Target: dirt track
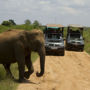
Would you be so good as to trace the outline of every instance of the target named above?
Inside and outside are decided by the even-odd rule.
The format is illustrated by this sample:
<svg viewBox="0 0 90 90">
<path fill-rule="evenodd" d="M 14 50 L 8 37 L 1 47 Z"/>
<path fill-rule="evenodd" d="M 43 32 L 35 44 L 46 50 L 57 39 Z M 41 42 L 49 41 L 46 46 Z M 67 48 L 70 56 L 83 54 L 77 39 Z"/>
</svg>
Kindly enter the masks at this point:
<svg viewBox="0 0 90 90">
<path fill-rule="evenodd" d="M 66 52 L 65 56 L 46 56 L 46 68 L 44 76 L 40 78 L 36 77 L 35 73 L 36 73 L 36 71 L 39 71 L 39 60 L 36 61 L 34 65 L 35 69 L 35 72 L 34 74 L 31 75 L 30 80 L 31 83 L 24 83 L 19 85 L 18 90 L 90 90 L 90 57 L 87 53 L 83 52 L 78 52 L 66 51 L 65 54 Z"/>
</svg>

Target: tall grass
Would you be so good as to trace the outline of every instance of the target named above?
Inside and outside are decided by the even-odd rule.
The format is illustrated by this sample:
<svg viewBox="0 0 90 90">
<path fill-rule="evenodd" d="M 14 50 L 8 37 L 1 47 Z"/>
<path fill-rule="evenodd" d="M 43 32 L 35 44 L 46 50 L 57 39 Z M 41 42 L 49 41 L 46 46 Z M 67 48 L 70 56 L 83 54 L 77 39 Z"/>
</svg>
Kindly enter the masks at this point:
<svg viewBox="0 0 90 90">
<path fill-rule="evenodd" d="M 87 28 L 84 32 L 85 44 L 85 48 L 86 52 L 90 54 L 90 28 Z"/>
<path fill-rule="evenodd" d="M 0 66 L 0 90 L 15 90 L 17 87 L 18 83 L 16 83 L 12 80 L 11 79 L 6 77 L 6 73 L 4 68 L 1 64 Z M 13 64 L 12 66 L 11 64 L 11 69 L 12 73 L 16 79 L 18 76 L 17 64 Z"/>
</svg>

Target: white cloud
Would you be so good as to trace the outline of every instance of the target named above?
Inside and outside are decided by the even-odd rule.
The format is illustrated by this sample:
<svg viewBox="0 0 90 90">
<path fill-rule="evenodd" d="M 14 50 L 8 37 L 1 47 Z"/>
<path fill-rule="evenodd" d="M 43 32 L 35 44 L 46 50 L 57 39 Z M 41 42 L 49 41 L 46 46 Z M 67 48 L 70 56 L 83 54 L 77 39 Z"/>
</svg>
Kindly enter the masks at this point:
<svg viewBox="0 0 90 90">
<path fill-rule="evenodd" d="M 85 2 L 90 1 L 88 0 L 62 0 L 64 1 L 60 0 L 55 0 L 64 5 L 77 5 L 81 6 L 85 4 Z"/>
<path fill-rule="evenodd" d="M 63 13 L 64 14 L 68 14 L 77 15 L 81 12 L 73 8 L 69 7 L 63 7 L 61 8 Z"/>
<path fill-rule="evenodd" d="M 85 0 L 73 0 L 75 4 L 79 5 L 82 6 L 80 5 L 85 5 Z"/>
<path fill-rule="evenodd" d="M 50 3 L 50 1 L 46 1 L 42 0 L 39 2 L 41 5 L 45 5 Z"/>
<path fill-rule="evenodd" d="M 31 19 L 32 21 L 36 19 L 39 20 L 40 20 L 41 23 L 45 24 L 49 22 L 50 23 L 54 22 L 55 20 L 55 23 L 60 23 L 62 22 L 63 24 L 67 24 L 72 22 L 73 23 L 77 22 L 82 24 L 86 24 L 89 25 L 90 7 L 90 1 L 88 0 L 22 0 L 24 1 L 20 0 L 0 0 L 0 22 L 2 22 L 2 20 L 7 19 L 13 18 L 14 19 L 18 22 L 16 23 L 23 23 L 25 19 Z M 81 21 L 78 19 L 82 18 Z M 67 20 L 69 21 L 66 21 Z"/>
</svg>

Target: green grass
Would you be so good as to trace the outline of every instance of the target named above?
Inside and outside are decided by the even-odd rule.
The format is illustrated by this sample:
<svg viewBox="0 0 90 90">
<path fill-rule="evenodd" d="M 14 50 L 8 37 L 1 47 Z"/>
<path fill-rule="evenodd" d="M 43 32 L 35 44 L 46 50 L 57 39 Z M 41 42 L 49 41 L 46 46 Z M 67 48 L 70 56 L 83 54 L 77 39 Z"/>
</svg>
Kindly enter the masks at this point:
<svg viewBox="0 0 90 90">
<path fill-rule="evenodd" d="M 37 29 L 41 29 L 42 31 L 43 27 L 34 27 L 34 25 L 29 25 L 21 24 L 23 25 L 18 25 L 10 26 L 6 26 L 0 25 L 0 33 L 10 29 L 19 29 L 28 30 Z"/>
<path fill-rule="evenodd" d="M 16 89 L 18 85 L 19 84 L 15 82 L 9 78 L 6 77 L 6 73 L 4 68 L 1 64 L 0 66 L 0 90 L 16 90 Z M 11 67 L 11 70 L 15 78 L 17 78 L 18 75 L 17 64 L 13 64 Z"/>
<path fill-rule="evenodd" d="M 90 28 L 89 28 L 84 31 L 85 44 L 85 51 L 90 54 Z"/>
<path fill-rule="evenodd" d="M 6 73 L 4 68 L 3 65 L 0 65 L 0 90 L 16 90 L 18 85 L 20 84 L 18 83 L 17 83 L 9 78 L 6 77 Z M 17 80 L 18 78 L 18 66 L 16 62 L 15 64 L 12 64 L 11 66 L 11 70 L 13 75 Z M 38 54 L 33 52 L 31 56 L 33 62 L 36 62 L 34 61 L 38 58 Z"/>
</svg>

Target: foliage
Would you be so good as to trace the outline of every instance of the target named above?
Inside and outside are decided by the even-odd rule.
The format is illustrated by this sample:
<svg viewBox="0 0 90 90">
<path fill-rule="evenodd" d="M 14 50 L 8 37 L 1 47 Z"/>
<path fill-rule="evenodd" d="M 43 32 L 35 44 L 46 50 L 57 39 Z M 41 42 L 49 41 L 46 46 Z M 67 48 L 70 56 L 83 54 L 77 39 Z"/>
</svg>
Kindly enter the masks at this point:
<svg viewBox="0 0 90 90">
<path fill-rule="evenodd" d="M 35 29 L 39 29 L 43 30 L 43 27 L 34 27 L 34 25 L 29 25 L 24 24 L 20 25 L 13 25 L 8 27 L 3 25 L 0 25 L 0 33 L 10 29 L 19 29 L 30 30 Z"/>
<path fill-rule="evenodd" d="M 85 45 L 85 49 L 90 55 L 90 28 L 87 28 L 84 32 Z"/>
<path fill-rule="evenodd" d="M 8 26 L 15 25 L 17 24 L 13 21 L 15 20 L 10 19 L 9 21 L 3 21 L 1 25 Z"/>
<path fill-rule="evenodd" d="M 2 25 L 9 26 L 11 25 L 11 22 L 7 21 L 4 21 L 3 20 Z"/>
<path fill-rule="evenodd" d="M 15 21 L 11 19 L 9 19 L 9 21 L 11 24 L 12 25 L 16 25 Z"/>
<path fill-rule="evenodd" d="M 33 24 L 34 26 L 34 28 L 36 28 L 40 26 L 40 25 L 39 21 L 35 20 Z"/>
<path fill-rule="evenodd" d="M 31 23 L 32 22 L 28 19 L 24 21 L 26 22 L 25 23 L 26 25 L 30 25 Z"/>
</svg>

